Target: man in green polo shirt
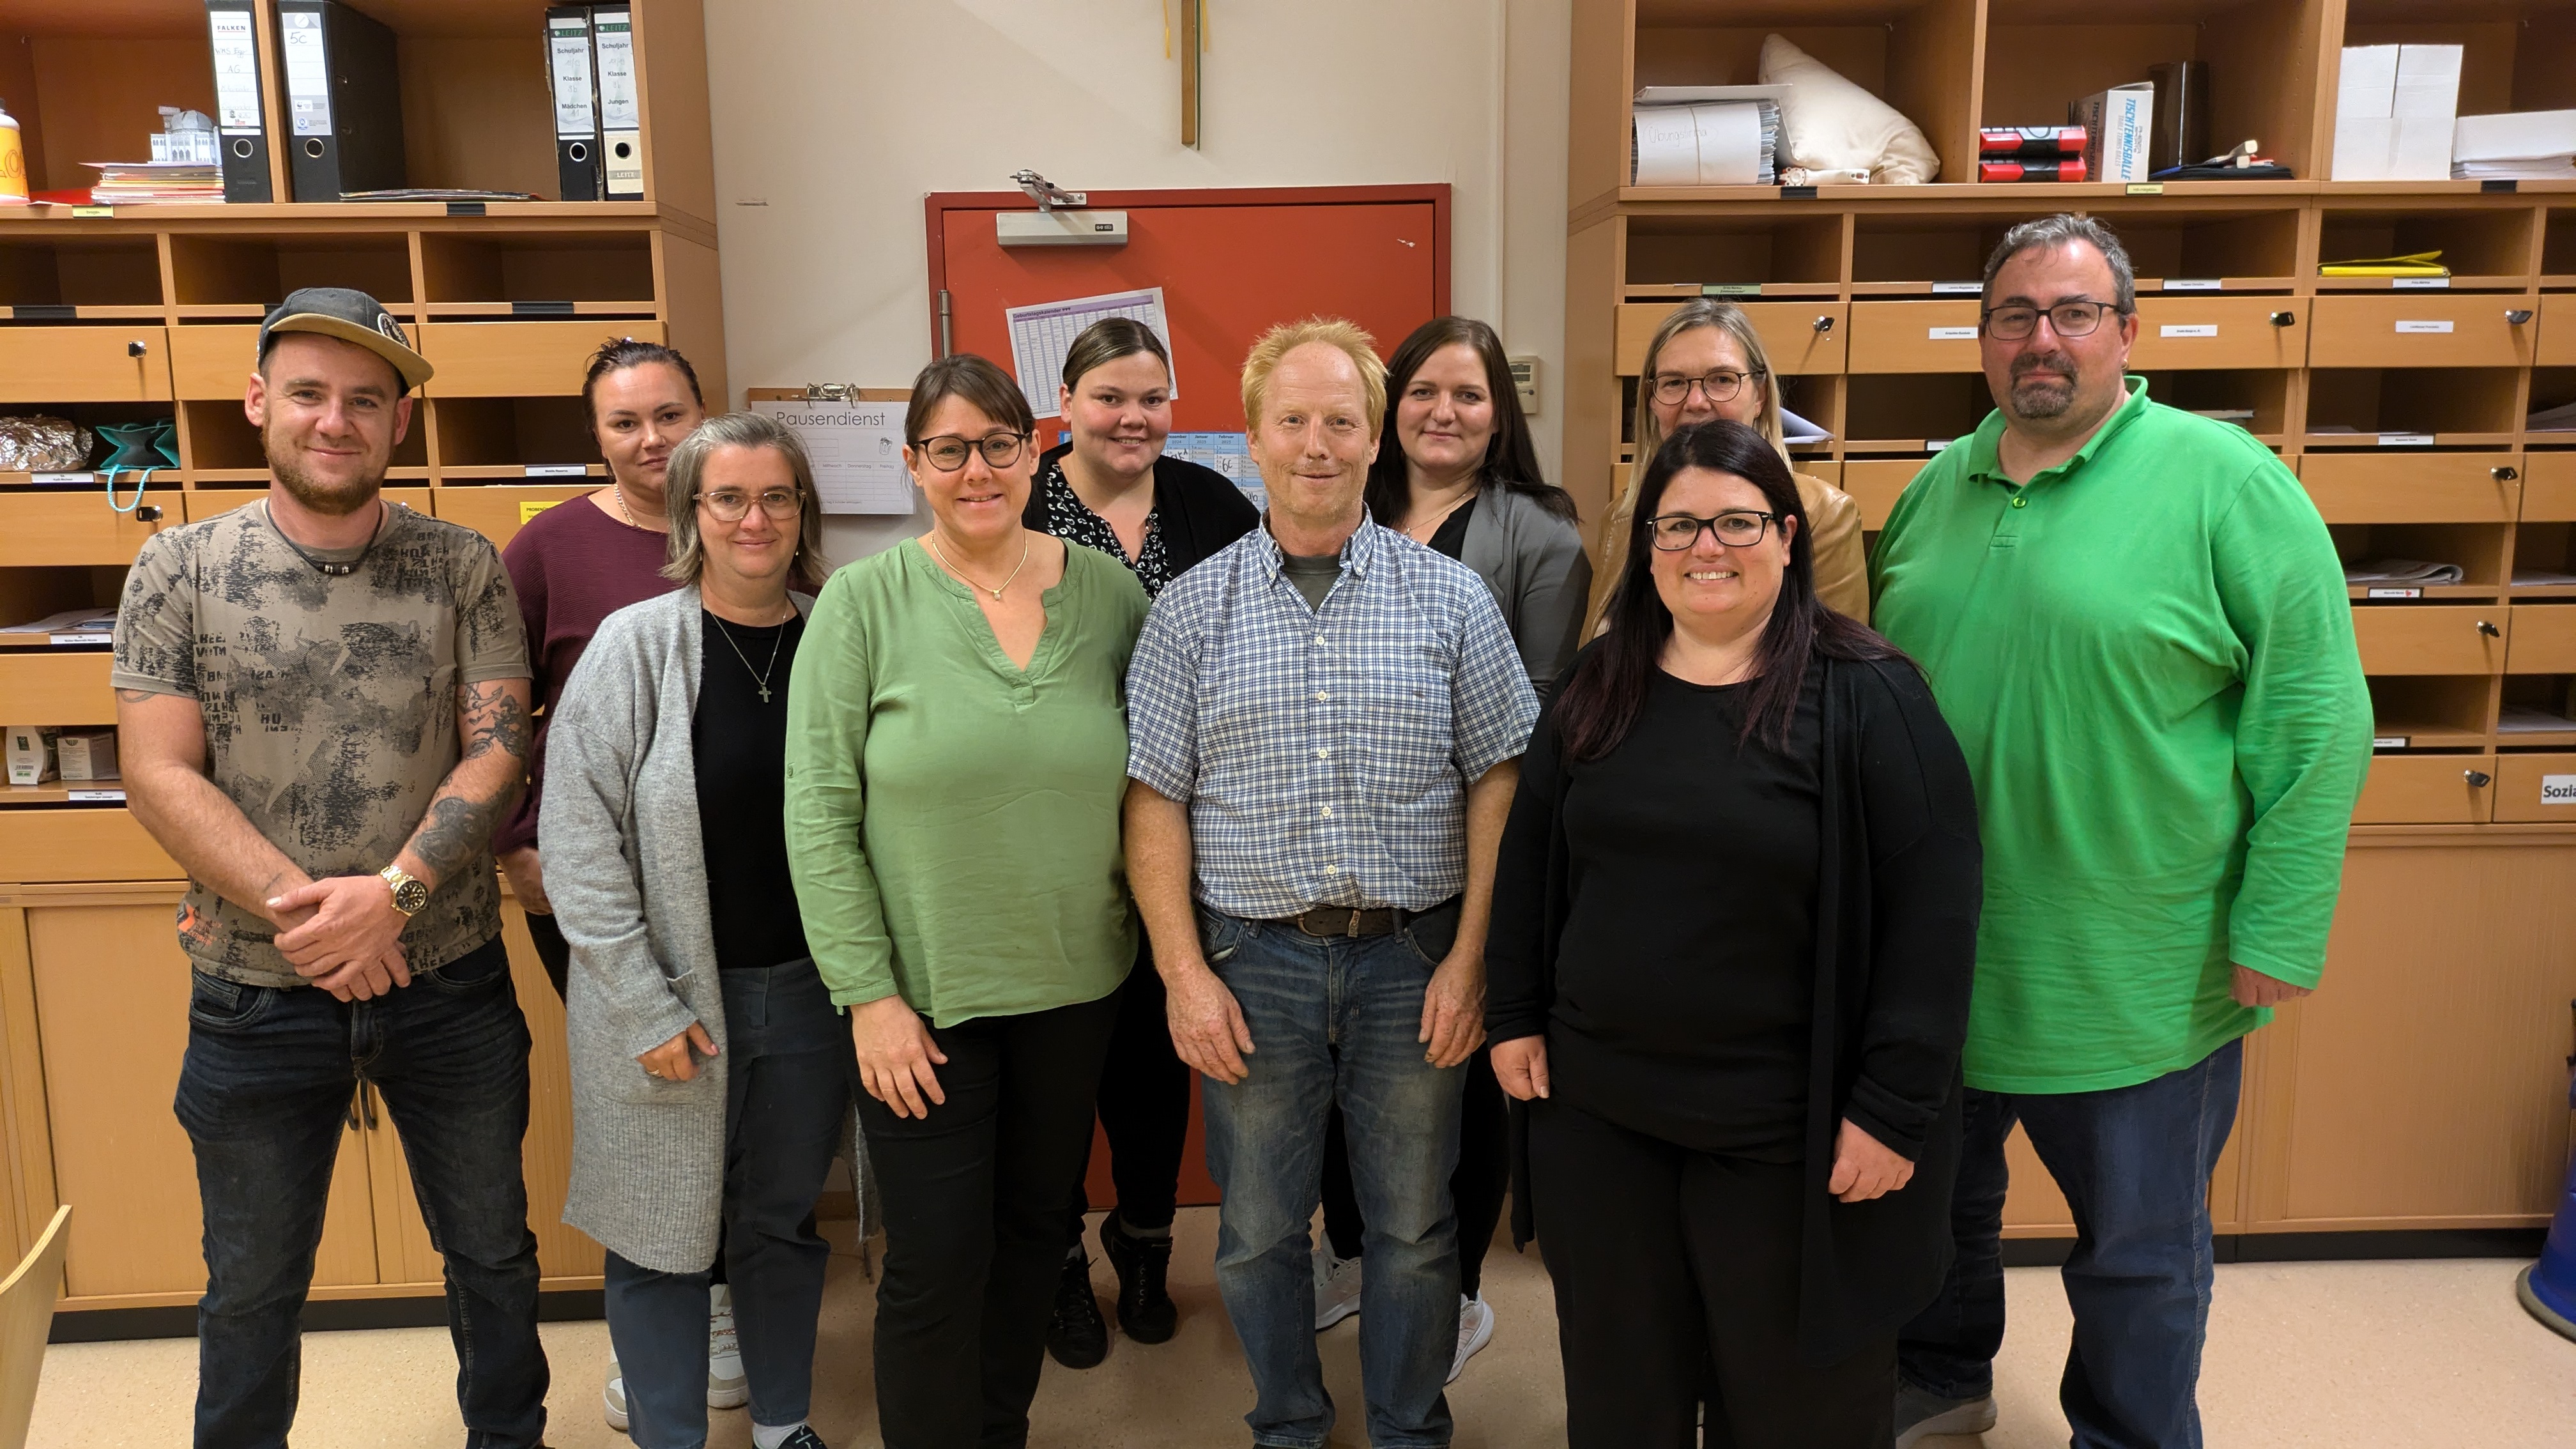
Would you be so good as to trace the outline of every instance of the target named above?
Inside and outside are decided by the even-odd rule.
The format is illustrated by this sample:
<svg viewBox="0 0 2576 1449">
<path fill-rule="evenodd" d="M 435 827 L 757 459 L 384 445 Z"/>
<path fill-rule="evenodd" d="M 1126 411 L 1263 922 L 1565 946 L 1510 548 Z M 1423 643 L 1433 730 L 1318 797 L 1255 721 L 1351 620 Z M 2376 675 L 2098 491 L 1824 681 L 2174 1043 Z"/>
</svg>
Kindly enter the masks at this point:
<svg viewBox="0 0 2576 1449">
<path fill-rule="evenodd" d="M 2208 1184 L 2236 1111 L 2243 1036 L 2319 982 L 2347 833 L 2369 755 L 2371 721 L 2340 566 L 2326 528 L 2289 469 L 2243 431 L 2156 403 L 2124 367 L 2137 330 L 2132 265 L 2116 237 L 2097 221 L 2060 214 L 2013 228 L 1986 267 L 1980 350 L 1998 411 L 1926 467 L 1899 500 L 1873 558 L 1874 624 L 1924 665 L 1978 785 L 1987 878 L 1967 1060 L 1966 1139 L 1953 1208 L 1958 1255 L 1942 1294 L 1903 1334 L 1897 1443 L 1993 1426 L 1992 1365 L 2005 1325 L 1999 1244 L 2007 1136 L 2017 1119 L 2071 1203 L 2080 1234 L 2063 1274 L 2076 1325 L 2060 1397 L 2078 1449 L 2199 1449 L 2196 1382 L 2212 1286 Z"/>
</svg>

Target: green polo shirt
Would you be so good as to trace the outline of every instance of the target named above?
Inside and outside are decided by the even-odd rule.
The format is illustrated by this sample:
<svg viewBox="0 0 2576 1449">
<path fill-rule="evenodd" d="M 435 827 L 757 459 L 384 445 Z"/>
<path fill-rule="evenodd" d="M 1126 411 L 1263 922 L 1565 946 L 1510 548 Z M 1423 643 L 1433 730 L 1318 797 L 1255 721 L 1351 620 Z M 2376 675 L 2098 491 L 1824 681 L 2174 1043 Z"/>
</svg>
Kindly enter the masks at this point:
<svg viewBox="0 0 2576 1449">
<path fill-rule="evenodd" d="M 2371 715 L 2340 565 L 2326 527 L 2289 468 L 2242 430 L 2149 401 L 2144 378 L 2129 378 L 2130 397 L 2075 457 L 2016 486 L 1998 471 L 2001 412 L 1929 463 L 1900 498 L 1872 558 L 1873 624 L 1923 665 L 1976 780 L 1985 855 L 1985 895 L 1965 1070 L 1969 1085 L 1999 1092 L 2064 1093 L 2130 1086 L 2189 1065 L 2269 1019 L 2230 999 L 2231 962 L 2306 987 L 2320 978 L 2350 821 L 2371 751 Z"/>
</svg>

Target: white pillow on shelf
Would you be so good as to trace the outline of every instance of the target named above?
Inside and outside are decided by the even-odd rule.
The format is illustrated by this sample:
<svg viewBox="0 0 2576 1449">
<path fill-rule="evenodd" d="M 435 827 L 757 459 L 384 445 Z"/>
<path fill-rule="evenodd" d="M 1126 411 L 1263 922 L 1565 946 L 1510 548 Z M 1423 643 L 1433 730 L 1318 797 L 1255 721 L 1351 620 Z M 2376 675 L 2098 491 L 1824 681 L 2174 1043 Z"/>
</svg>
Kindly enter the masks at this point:
<svg viewBox="0 0 2576 1449">
<path fill-rule="evenodd" d="M 1937 179 L 1941 161 L 1918 126 L 1890 106 L 1779 35 L 1765 37 L 1759 60 L 1759 80 L 1764 84 L 1787 84 L 1790 88 L 1781 100 L 1779 165 L 1784 172 L 1793 167 L 1810 172 L 1865 172 L 1875 184 L 1922 184 Z"/>
</svg>

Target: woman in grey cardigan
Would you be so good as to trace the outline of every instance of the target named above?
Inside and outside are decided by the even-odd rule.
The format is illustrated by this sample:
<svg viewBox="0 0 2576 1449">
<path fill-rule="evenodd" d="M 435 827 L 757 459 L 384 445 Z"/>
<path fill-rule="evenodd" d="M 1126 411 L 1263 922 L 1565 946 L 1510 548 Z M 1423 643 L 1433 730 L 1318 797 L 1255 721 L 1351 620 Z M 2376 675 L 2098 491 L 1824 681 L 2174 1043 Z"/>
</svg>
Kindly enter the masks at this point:
<svg viewBox="0 0 2576 1449">
<path fill-rule="evenodd" d="M 1532 687 L 1545 702 L 1576 652 L 1592 572 L 1568 494 L 1544 482 L 1502 344 L 1490 325 L 1451 315 L 1421 325 L 1397 348 L 1388 366 L 1386 420 L 1367 484 L 1367 504 L 1374 519 L 1472 568 L 1491 589 L 1517 644 Z M 1460 1250 L 1461 1302 L 1452 1380 L 1492 1335 L 1495 1316 L 1479 1292 L 1482 1261 L 1499 1219 L 1508 1179 L 1507 1115 L 1499 1087 L 1482 1050 L 1468 1063 L 1458 1162 L 1451 1183 Z M 1357 1308 L 1364 1223 L 1355 1201 L 1337 1113 L 1328 1122 L 1323 1191 L 1327 1241 L 1315 1250 L 1319 1329 Z"/>
<path fill-rule="evenodd" d="M 606 1246 L 606 1307 L 614 1352 L 606 1415 L 644 1449 L 698 1449 L 707 1439 L 708 1286 L 719 1221 L 758 1449 L 823 1449 L 806 1420 L 827 1246 L 811 1220 L 854 1090 L 851 1038 L 811 960 L 789 874 L 783 820 L 786 693 L 803 619 L 822 576 L 819 503 L 802 445 L 770 418 L 732 413 L 708 421 L 672 450 L 667 473 L 674 593 L 610 614 L 571 677 L 557 707 L 541 821 L 550 897 L 572 952 L 567 1008 L 574 1115 L 573 1167 L 564 1218 Z"/>
</svg>

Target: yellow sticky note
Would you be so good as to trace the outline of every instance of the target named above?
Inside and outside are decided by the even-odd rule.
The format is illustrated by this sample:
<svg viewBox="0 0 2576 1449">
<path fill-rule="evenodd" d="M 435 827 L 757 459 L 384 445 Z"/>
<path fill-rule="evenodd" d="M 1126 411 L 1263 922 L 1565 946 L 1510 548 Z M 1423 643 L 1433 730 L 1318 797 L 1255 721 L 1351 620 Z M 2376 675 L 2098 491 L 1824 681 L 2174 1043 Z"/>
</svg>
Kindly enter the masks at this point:
<svg viewBox="0 0 2576 1449">
<path fill-rule="evenodd" d="M 558 500 L 521 500 L 519 504 L 519 523 L 524 526 L 540 513 L 555 506 Z"/>
</svg>

